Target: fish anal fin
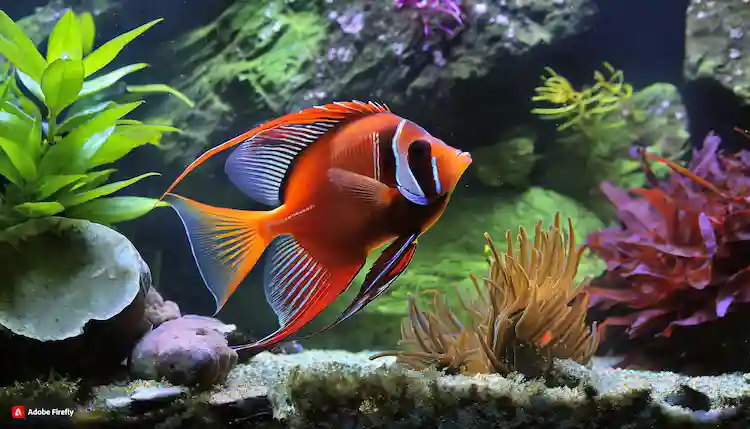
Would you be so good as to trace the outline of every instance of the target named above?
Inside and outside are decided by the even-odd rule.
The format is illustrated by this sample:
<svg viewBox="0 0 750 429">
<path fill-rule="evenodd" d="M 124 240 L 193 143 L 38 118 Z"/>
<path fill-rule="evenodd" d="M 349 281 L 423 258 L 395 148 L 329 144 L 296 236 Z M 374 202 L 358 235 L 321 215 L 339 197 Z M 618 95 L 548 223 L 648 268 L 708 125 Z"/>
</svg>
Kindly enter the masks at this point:
<svg viewBox="0 0 750 429">
<path fill-rule="evenodd" d="M 262 233 L 264 221 L 269 217 L 268 212 L 254 212 L 215 207 L 197 202 L 188 198 L 169 193 L 165 198 L 178 214 L 186 231 L 191 249 L 200 273 L 207 287 L 216 300 L 216 313 L 221 309 L 262 255 L 268 243 L 268 237 L 264 237 Z"/>
<path fill-rule="evenodd" d="M 296 333 L 338 297 L 349 285 L 364 264 L 364 257 L 361 262 L 332 267 L 325 266 L 312 255 L 291 235 L 286 234 L 278 237 L 272 242 L 265 269 L 264 286 L 267 300 L 278 317 L 280 328 L 256 343 L 235 347 L 236 350 L 252 348 L 265 348 L 284 340 Z"/>
<path fill-rule="evenodd" d="M 330 168 L 327 174 L 329 181 L 341 192 L 345 194 L 347 198 L 364 203 L 374 208 L 381 208 L 385 207 L 392 201 L 393 195 L 393 189 L 373 178 L 346 170 L 339 168 Z"/>
<path fill-rule="evenodd" d="M 333 322 L 316 333 L 322 333 L 334 327 L 353 316 L 371 302 L 383 294 L 405 270 L 411 261 L 416 250 L 418 233 L 399 237 L 382 252 L 370 269 L 357 295 L 347 309 Z"/>
</svg>

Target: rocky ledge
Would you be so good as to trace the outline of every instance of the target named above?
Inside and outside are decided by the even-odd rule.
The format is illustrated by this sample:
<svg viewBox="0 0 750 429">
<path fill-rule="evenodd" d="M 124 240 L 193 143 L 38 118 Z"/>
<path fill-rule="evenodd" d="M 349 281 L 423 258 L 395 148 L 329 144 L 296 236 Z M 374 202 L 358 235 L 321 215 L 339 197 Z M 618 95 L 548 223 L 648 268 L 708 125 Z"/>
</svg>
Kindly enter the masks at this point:
<svg viewBox="0 0 750 429">
<path fill-rule="evenodd" d="M 163 383 L 141 381 L 97 387 L 87 393 L 90 398 L 68 421 L 69 427 L 125 428 L 130 427 L 175 428 L 232 427 L 272 428 L 365 428 L 384 427 L 413 428 L 433 427 L 448 428 L 552 428 L 565 427 L 588 428 L 661 428 L 746 427 L 750 421 L 750 376 L 741 374 L 704 377 L 688 377 L 671 373 L 613 369 L 601 358 L 588 368 L 568 361 L 559 361 L 547 382 L 523 379 L 519 376 L 479 375 L 474 377 L 445 375 L 435 371 L 419 373 L 401 370 L 388 358 L 370 362 L 371 352 L 311 351 L 290 355 L 259 354 L 245 364 L 238 365 L 230 374 L 225 384 L 208 391 L 197 392 Z M 4 397 L 0 401 L 19 399 Z M 68 394 L 75 392 L 66 385 Z"/>
</svg>

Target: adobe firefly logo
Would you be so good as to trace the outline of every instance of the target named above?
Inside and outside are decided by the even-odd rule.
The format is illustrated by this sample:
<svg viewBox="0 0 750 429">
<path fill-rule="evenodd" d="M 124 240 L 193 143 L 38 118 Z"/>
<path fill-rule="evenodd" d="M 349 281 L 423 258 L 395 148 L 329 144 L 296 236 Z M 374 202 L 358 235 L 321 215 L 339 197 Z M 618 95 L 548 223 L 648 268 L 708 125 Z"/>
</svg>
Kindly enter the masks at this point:
<svg viewBox="0 0 750 429">
<path fill-rule="evenodd" d="M 11 409 L 11 414 L 13 419 L 25 419 L 26 415 L 25 407 L 23 406 L 18 405 L 16 406 L 12 406 Z"/>
</svg>

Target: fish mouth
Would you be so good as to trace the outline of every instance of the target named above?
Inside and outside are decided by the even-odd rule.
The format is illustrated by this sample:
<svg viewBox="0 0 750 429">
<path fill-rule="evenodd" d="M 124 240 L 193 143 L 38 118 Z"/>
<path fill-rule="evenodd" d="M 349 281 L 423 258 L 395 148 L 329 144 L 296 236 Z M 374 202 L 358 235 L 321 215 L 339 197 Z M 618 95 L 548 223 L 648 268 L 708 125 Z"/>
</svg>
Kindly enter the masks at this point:
<svg viewBox="0 0 750 429">
<path fill-rule="evenodd" d="M 470 153 L 468 152 L 461 152 L 457 154 L 457 156 L 461 161 L 463 165 L 464 170 L 469 167 L 469 166 L 473 161 L 473 160 Z"/>
</svg>

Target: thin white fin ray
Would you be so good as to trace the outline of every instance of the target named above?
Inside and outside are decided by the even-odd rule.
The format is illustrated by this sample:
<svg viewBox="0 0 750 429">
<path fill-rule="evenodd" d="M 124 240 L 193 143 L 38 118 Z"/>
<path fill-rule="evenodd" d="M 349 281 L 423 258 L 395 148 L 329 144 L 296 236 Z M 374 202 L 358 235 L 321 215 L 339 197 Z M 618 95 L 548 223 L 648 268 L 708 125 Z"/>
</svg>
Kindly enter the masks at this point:
<svg viewBox="0 0 750 429">
<path fill-rule="evenodd" d="M 314 295 L 320 293 L 322 288 L 329 287 L 330 272 L 310 255 L 291 235 L 283 235 L 278 237 L 271 243 L 265 269 L 264 286 L 266 298 L 277 316 L 280 326 L 284 326 L 296 317 L 306 306 Z"/>
<path fill-rule="evenodd" d="M 281 196 L 283 183 L 295 158 L 309 146 L 332 128 L 336 124 L 331 122 L 323 122 L 307 125 L 283 125 L 251 138 L 240 145 L 227 160 L 225 167 L 225 171 L 232 183 L 244 193 L 259 202 L 271 206 L 277 206 L 281 204 Z"/>
</svg>

